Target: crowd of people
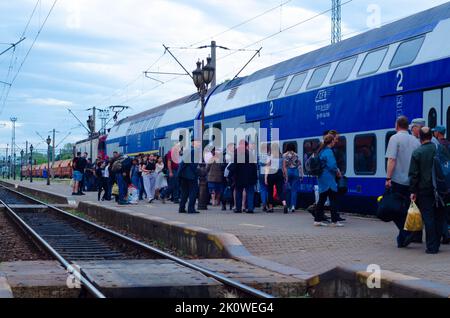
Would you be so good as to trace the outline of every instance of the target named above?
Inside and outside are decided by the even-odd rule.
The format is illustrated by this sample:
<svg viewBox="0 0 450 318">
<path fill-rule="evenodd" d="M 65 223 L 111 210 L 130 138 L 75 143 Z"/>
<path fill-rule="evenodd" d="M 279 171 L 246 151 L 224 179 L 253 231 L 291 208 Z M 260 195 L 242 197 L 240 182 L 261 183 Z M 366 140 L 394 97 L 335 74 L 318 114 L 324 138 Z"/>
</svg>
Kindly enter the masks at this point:
<svg viewBox="0 0 450 318">
<path fill-rule="evenodd" d="M 449 198 L 438 199 L 436 188 L 434 173 L 436 163 L 435 159 L 438 152 L 450 160 L 450 152 L 449 143 L 445 138 L 446 129 L 442 126 L 438 126 L 433 129 L 426 127 L 424 119 L 414 119 L 410 125 L 408 119 L 404 116 L 400 116 L 396 122 L 396 134 L 390 138 L 386 152 L 387 164 L 387 171 L 386 188 L 391 192 L 407 198 L 416 203 L 419 209 L 424 223 L 426 238 L 426 253 L 435 254 L 439 252 L 440 244 L 449 244 L 449 235 L 447 219 L 448 215 L 445 201 Z M 399 230 L 399 234 L 397 238 L 397 246 L 402 249 L 413 242 L 422 243 L 423 232 L 409 232 L 404 229 L 407 214 L 397 211 L 392 218 Z"/>
<path fill-rule="evenodd" d="M 72 195 L 84 195 L 84 191 L 98 191 L 98 200 L 109 201 L 114 198 L 119 205 L 126 205 L 145 200 L 149 203 L 159 199 L 164 204 L 168 199 L 179 205 L 178 213 L 198 213 L 196 202 L 199 196 L 199 179 L 206 179 L 209 198 L 208 202 L 213 206 L 221 206 L 222 210 L 230 209 L 237 213 L 254 213 L 256 206 L 261 206 L 263 212 L 274 213 L 274 206 L 281 205 L 285 214 L 296 212 L 297 200 L 304 174 L 301 159 L 296 152 L 296 145 L 292 143 L 285 145 L 285 150 L 282 154 L 278 143 L 265 143 L 260 145 L 260 155 L 256 154 L 256 145 L 243 140 L 237 144 L 228 144 L 225 149 L 219 149 L 211 146 L 205 153 L 203 164 L 201 158 L 195 158 L 196 151 L 200 146 L 199 142 L 192 140 L 189 154 L 185 153 L 178 142 L 163 156 L 148 154 L 141 154 L 131 158 L 114 151 L 112 158 L 99 158 L 93 163 L 86 153 L 78 153 L 72 162 L 73 174 L 73 187 Z M 324 164 L 324 173 L 318 177 L 320 197 L 315 215 L 315 226 L 333 225 L 341 227 L 344 220 L 339 216 L 336 205 L 337 191 L 337 179 L 341 176 L 332 150 L 339 137 L 336 131 L 326 132 L 321 148 L 318 152 Z M 331 220 L 323 214 L 326 201 L 331 206 Z"/>
<path fill-rule="evenodd" d="M 203 156 L 200 142 L 192 139 L 189 151 L 184 151 L 180 143 L 176 143 L 163 157 L 155 154 L 141 154 L 132 158 L 114 151 L 112 158 L 99 158 L 94 162 L 87 158 L 87 153 L 78 153 L 73 160 L 73 195 L 84 195 L 83 191 L 98 191 L 98 200 L 112 200 L 113 195 L 119 205 L 126 205 L 145 200 L 149 203 L 158 200 L 165 204 L 167 199 L 178 205 L 178 213 L 199 213 L 196 204 L 199 197 L 199 180 L 206 182 L 208 191 L 207 204 L 232 210 L 236 213 L 254 213 L 256 206 L 261 206 L 263 212 L 274 213 L 274 206 L 281 205 L 284 213 L 294 213 L 297 207 L 297 200 L 305 172 L 317 177 L 318 191 L 314 210 L 310 211 L 314 218 L 314 225 L 342 227 L 345 220 L 339 215 L 338 208 L 339 197 L 346 193 L 345 177 L 339 169 L 334 148 L 339 141 L 338 131 L 330 130 L 325 132 L 321 144 L 304 159 L 305 167 L 296 151 L 296 143 L 285 144 L 282 152 L 278 143 L 263 143 L 258 146 L 243 140 L 237 144 L 229 143 L 224 150 L 208 145 Z M 423 218 L 426 234 L 427 253 L 437 253 L 441 242 L 449 243 L 449 235 L 445 207 L 440 207 L 436 204 L 432 174 L 434 156 L 439 146 L 446 151 L 450 162 L 450 144 L 445 137 L 445 127 L 438 126 L 433 129 L 426 127 L 424 119 L 414 119 L 410 126 L 407 117 L 401 116 L 396 121 L 396 134 L 390 138 L 386 152 L 387 164 L 386 188 L 393 193 L 398 193 L 417 203 Z M 422 232 L 411 233 L 404 230 L 406 215 L 401 213 L 392 218 L 399 230 L 397 244 L 400 249 L 414 242 L 422 242 Z M 310 173 L 314 158 L 319 164 L 317 173 Z M 331 212 L 331 217 L 327 217 L 324 212 L 326 204 Z"/>
</svg>

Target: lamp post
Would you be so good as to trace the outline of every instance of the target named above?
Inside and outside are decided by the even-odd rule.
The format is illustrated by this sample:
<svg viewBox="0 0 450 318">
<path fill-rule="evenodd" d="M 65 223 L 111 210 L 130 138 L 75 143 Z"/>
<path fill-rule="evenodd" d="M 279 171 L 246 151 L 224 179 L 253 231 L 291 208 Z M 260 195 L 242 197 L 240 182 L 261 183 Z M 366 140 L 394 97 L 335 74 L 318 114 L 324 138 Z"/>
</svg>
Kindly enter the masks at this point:
<svg viewBox="0 0 450 318">
<path fill-rule="evenodd" d="M 9 155 L 8 158 L 8 179 L 12 178 L 11 177 L 11 155 Z"/>
<path fill-rule="evenodd" d="M 198 210 L 207 210 L 207 205 L 209 200 L 208 193 L 207 185 L 205 164 L 203 160 L 203 152 L 204 142 L 203 138 L 205 127 L 205 98 L 208 92 L 208 88 L 214 78 L 215 69 L 211 63 L 211 57 L 208 57 L 206 66 L 202 60 L 202 62 L 198 61 L 196 70 L 192 71 L 194 84 L 197 88 L 201 103 L 201 144 L 202 154 L 201 165 L 202 169 L 199 178 L 199 191 Z"/>
<path fill-rule="evenodd" d="M 13 165 L 12 163 L 13 169 L 13 179 L 16 180 L 16 162 L 17 158 L 16 157 L 16 153 L 14 153 L 13 156 Z"/>
<path fill-rule="evenodd" d="M 30 183 L 34 182 L 33 181 L 33 155 L 32 157 L 33 153 L 33 149 L 34 149 L 32 144 L 31 143 L 29 150 L 30 148 Z"/>
<path fill-rule="evenodd" d="M 23 160 L 24 152 L 23 148 L 20 152 L 20 181 L 23 181 Z"/>
<path fill-rule="evenodd" d="M 47 152 L 48 156 L 47 171 L 47 185 L 50 185 L 50 149 L 51 139 L 49 135 L 48 138 L 47 137 L 46 142 L 48 146 Z"/>
</svg>

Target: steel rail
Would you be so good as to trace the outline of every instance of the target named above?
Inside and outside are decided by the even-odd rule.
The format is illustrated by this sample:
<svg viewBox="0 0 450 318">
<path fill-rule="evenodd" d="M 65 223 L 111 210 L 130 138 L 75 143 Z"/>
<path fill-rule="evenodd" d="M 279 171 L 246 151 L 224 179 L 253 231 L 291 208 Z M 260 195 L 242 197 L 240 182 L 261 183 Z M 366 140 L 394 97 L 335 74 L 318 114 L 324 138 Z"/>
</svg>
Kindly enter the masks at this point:
<svg viewBox="0 0 450 318">
<path fill-rule="evenodd" d="M 76 220 L 86 225 L 93 227 L 97 230 L 113 236 L 122 240 L 156 254 L 162 257 L 173 261 L 181 265 L 197 271 L 226 285 L 257 298 L 275 298 L 274 296 L 241 283 L 220 274 L 198 265 L 193 264 L 187 261 L 156 248 L 131 238 L 109 229 L 69 213 L 65 211 L 27 195 L 6 187 L 3 185 L 0 186 L 10 191 L 37 203 L 66 216 L 71 219 Z"/>
<path fill-rule="evenodd" d="M 63 257 L 44 239 L 18 216 L 11 208 L 11 207 L 0 199 L 0 204 L 6 208 L 8 214 L 27 234 L 31 235 L 33 239 L 37 241 L 46 250 L 65 268 L 69 275 L 74 275 L 80 282 L 91 294 L 97 298 L 106 298 L 104 294 L 96 288 L 88 278 L 87 278 L 67 260 Z"/>
</svg>

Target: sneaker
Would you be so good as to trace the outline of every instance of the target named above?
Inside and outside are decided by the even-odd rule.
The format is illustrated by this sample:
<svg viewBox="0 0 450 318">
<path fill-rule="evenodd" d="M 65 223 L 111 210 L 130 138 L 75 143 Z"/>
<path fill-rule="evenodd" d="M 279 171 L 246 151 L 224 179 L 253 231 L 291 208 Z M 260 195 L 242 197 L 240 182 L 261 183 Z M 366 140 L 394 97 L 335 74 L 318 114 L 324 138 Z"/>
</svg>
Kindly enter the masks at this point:
<svg viewBox="0 0 450 318">
<path fill-rule="evenodd" d="M 294 213 L 295 212 L 295 208 L 293 205 L 291 208 L 291 213 Z"/>
<path fill-rule="evenodd" d="M 344 224 L 343 224 L 339 222 L 338 222 L 331 223 L 331 226 L 334 227 L 344 227 Z"/>
<path fill-rule="evenodd" d="M 186 210 L 179 210 L 179 213 L 187 213 Z"/>
<path fill-rule="evenodd" d="M 227 210 L 226 206 L 222 206 L 222 209 L 220 210 L 225 211 Z"/>
<path fill-rule="evenodd" d="M 339 222 L 346 222 L 346 219 L 344 218 L 339 217 L 337 220 Z"/>
<path fill-rule="evenodd" d="M 287 214 L 288 212 L 288 207 L 286 206 L 284 206 L 283 211 L 284 209 L 284 214 Z"/>
<path fill-rule="evenodd" d="M 78 196 L 79 194 L 74 192 L 73 191 L 72 196 Z"/>
<path fill-rule="evenodd" d="M 85 193 L 81 192 L 79 192 L 78 195 L 87 195 Z"/>
<path fill-rule="evenodd" d="M 149 200 L 148 203 L 150 204 L 156 199 L 153 198 Z"/>
<path fill-rule="evenodd" d="M 327 227 L 328 225 L 328 223 L 322 221 L 320 222 L 314 222 L 314 226 L 320 227 L 318 226 Z"/>
<path fill-rule="evenodd" d="M 242 211 L 240 210 L 234 210 L 234 213 L 242 213 Z"/>
<path fill-rule="evenodd" d="M 264 211 L 262 212 L 267 212 L 267 208 L 266 205 L 264 205 L 262 210 Z"/>
</svg>

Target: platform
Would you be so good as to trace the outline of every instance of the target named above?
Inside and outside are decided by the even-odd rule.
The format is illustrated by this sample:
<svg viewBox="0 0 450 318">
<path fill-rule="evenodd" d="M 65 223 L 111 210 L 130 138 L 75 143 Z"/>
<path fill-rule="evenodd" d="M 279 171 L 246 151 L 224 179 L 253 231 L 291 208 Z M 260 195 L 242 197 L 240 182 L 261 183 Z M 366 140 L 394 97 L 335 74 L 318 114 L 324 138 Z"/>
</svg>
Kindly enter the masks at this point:
<svg viewBox="0 0 450 318">
<path fill-rule="evenodd" d="M 303 211 L 285 215 L 280 210 L 271 215 L 257 211 L 255 214 L 235 214 L 230 211 L 222 211 L 218 208 L 212 208 L 195 215 L 177 213 L 178 207 L 172 203 L 162 204 L 158 202 L 151 204 L 141 202 L 135 206 L 119 206 L 113 202 L 97 202 L 97 193 L 89 193 L 85 196 L 70 197 L 71 190 L 68 184 L 57 183 L 47 186 L 41 182 L 31 183 L 24 181 L 22 185 L 33 189 L 63 196 L 68 200 L 108 208 L 123 215 L 123 219 L 127 216 L 164 222 L 186 229 L 194 229 L 199 233 L 226 233 L 236 238 L 237 242 L 242 244 L 243 251 L 249 252 L 248 259 L 255 257 L 256 262 L 275 264 L 280 264 L 280 272 L 296 269 L 298 273 L 292 272 L 293 275 L 304 273 L 318 275 L 340 266 L 378 264 L 382 270 L 390 271 L 439 283 L 450 285 L 449 265 L 450 261 L 450 246 L 443 245 L 439 254 L 431 256 L 425 253 L 425 244 L 411 244 L 409 248 L 398 249 L 395 242 L 397 230 L 394 224 L 381 222 L 377 219 L 344 215 L 347 220 L 344 228 L 322 228 L 314 227 L 311 215 Z"/>
</svg>

